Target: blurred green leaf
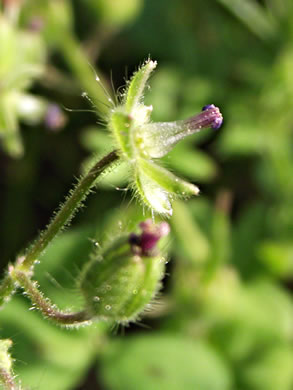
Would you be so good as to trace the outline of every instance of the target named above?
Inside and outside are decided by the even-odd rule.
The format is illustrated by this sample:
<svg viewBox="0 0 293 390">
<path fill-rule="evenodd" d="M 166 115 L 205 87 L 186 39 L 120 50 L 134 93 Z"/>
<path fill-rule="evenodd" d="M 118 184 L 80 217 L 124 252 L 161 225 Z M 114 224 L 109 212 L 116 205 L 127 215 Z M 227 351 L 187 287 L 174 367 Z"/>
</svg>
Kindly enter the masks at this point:
<svg viewBox="0 0 293 390">
<path fill-rule="evenodd" d="M 86 0 L 88 6 L 96 13 L 99 18 L 105 25 L 117 28 L 129 23 L 138 16 L 143 6 L 143 0 L 123 0 L 118 2 L 114 0 Z"/>
<path fill-rule="evenodd" d="M 247 367 L 243 369 L 243 378 L 246 388 L 253 390 L 288 390 L 292 389 L 293 383 L 293 373 L 292 369 L 293 365 L 293 349 L 285 345 L 280 345 L 264 352 L 250 362 Z"/>
<path fill-rule="evenodd" d="M 190 214 L 186 205 L 182 202 L 174 202 L 174 213 L 171 222 L 172 229 L 178 242 L 178 249 L 183 252 L 184 256 L 192 263 L 196 265 L 200 265 L 206 261 L 210 250 L 209 243 L 206 237 L 199 227 L 197 222 Z"/>
<path fill-rule="evenodd" d="M 290 277 L 293 273 L 293 242 L 280 242 L 268 241 L 260 244 L 258 251 L 258 256 L 261 262 L 265 264 L 271 272 L 277 276 L 284 277 Z"/>
<path fill-rule="evenodd" d="M 113 341 L 110 345 L 107 352 L 102 356 L 102 360 L 99 368 L 104 382 L 109 390 L 118 390 L 123 389 L 136 390 L 138 387 L 142 390 L 171 390 L 181 388 L 188 390 L 194 389 L 203 390 L 227 390 L 232 388 L 232 376 L 227 366 L 214 349 L 204 341 L 198 341 L 182 338 L 175 335 L 159 335 L 155 336 L 147 335 L 133 336 L 127 340 L 123 339 Z"/>
<path fill-rule="evenodd" d="M 50 388 L 56 390 L 60 390 L 71 389 L 75 384 L 81 380 L 98 350 L 101 336 L 103 332 L 103 327 L 90 327 L 69 332 L 65 329 L 58 328 L 54 325 L 44 320 L 39 313 L 30 311 L 26 301 L 15 297 L 13 301 L 7 306 L 4 312 L 1 312 L 1 334 L 10 335 L 14 340 L 14 344 L 12 353 L 16 361 L 14 369 L 15 373 L 19 375 L 24 386 L 32 387 L 36 387 L 41 390 Z"/>
<path fill-rule="evenodd" d="M 259 37 L 263 39 L 269 39 L 276 34 L 276 26 L 275 21 L 272 17 L 272 15 L 267 13 L 265 9 L 255 0 L 217 0 L 225 6 L 238 18 L 254 33 Z"/>
<path fill-rule="evenodd" d="M 175 172 L 181 173 L 189 179 L 194 180 L 199 180 L 203 182 L 207 181 L 211 181 L 215 176 L 217 172 L 216 166 L 212 159 L 206 154 L 199 150 L 194 148 L 190 144 L 190 138 L 181 142 L 163 159 L 169 165 L 174 168 Z"/>
</svg>

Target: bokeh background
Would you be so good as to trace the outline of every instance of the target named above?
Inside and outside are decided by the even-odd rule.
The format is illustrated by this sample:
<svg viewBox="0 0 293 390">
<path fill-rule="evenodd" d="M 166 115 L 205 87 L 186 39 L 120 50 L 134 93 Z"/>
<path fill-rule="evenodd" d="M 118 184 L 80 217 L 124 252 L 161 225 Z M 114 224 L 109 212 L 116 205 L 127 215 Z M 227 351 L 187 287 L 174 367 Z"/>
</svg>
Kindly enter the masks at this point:
<svg viewBox="0 0 293 390">
<path fill-rule="evenodd" d="M 38 1 L 2 0 L 0 5 L 0 231 L 1 267 L 13 260 L 48 222 L 52 213 L 89 160 L 112 149 L 111 140 L 100 122 L 107 103 L 102 87 L 95 80 L 95 70 L 111 93 L 119 93 L 134 70 L 148 57 L 158 61 L 158 68 L 151 80 L 145 100 L 154 107 L 152 119 L 163 121 L 183 119 L 200 111 L 202 106 L 213 103 L 219 106 L 224 116 L 224 125 L 219 131 L 207 130 L 180 143 L 164 160 L 171 170 L 197 184 L 202 189 L 199 198 L 175 203 L 170 243 L 168 271 L 162 293 L 149 313 L 138 323 L 125 328 L 110 329 L 106 324 L 97 324 L 88 328 L 66 331 L 46 322 L 38 312 L 30 311 L 30 302 L 19 292 L 0 313 L 0 337 L 13 339 L 14 368 L 26 389 L 53 390 L 293 390 L 293 201 L 293 136 L 293 4 L 291 0 L 47 0 Z M 79 271 L 94 246 L 120 230 L 130 229 L 143 217 L 141 207 L 124 188 L 127 174 L 122 168 L 102 182 L 96 194 L 91 195 L 69 229 L 58 238 L 46 253 L 36 271 L 36 277 L 45 293 L 63 308 L 76 308 L 82 303 L 74 284 Z"/>
</svg>

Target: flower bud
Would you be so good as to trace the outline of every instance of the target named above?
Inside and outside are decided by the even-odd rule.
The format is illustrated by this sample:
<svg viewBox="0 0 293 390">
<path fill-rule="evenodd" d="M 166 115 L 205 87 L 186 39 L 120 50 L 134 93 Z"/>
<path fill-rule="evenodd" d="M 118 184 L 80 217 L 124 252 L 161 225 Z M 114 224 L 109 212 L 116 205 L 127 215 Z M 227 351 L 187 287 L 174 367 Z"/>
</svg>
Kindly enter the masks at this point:
<svg viewBox="0 0 293 390">
<path fill-rule="evenodd" d="M 177 142 L 189 135 L 209 127 L 217 129 L 222 125 L 223 117 L 218 108 L 212 104 L 204 106 L 201 113 L 188 119 L 174 122 L 168 122 L 150 123 L 150 117 L 153 106 L 146 106 L 143 102 L 143 95 L 149 78 L 158 63 L 149 59 L 142 66 L 133 76 L 129 82 L 123 96 L 123 100 L 119 106 L 112 109 L 108 119 L 108 126 L 116 143 L 117 148 L 121 158 L 127 161 L 133 178 L 132 183 L 135 192 L 144 204 L 148 206 L 152 211 L 166 216 L 172 216 L 172 199 L 179 197 L 186 197 L 198 194 L 199 190 L 196 186 L 176 177 L 171 173 L 154 162 L 153 159 L 164 157 L 175 146 Z"/>
<path fill-rule="evenodd" d="M 164 156 L 181 140 L 185 137 L 200 131 L 201 129 L 210 127 L 214 129 L 220 129 L 223 119 L 220 109 L 212 104 L 210 105 L 204 106 L 201 113 L 188 119 L 172 122 L 159 122 L 146 124 L 137 129 L 134 140 L 141 150 L 141 155 L 145 157 L 154 158 L 160 158 Z"/>
<path fill-rule="evenodd" d="M 135 319 L 143 311 L 146 306 L 156 294 L 160 287 L 160 282 L 164 274 L 165 265 L 165 261 L 157 245 L 159 240 L 169 233 L 169 226 L 165 221 L 155 226 L 150 220 L 140 224 L 141 234 L 132 234 L 115 239 L 109 247 L 102 251 L 87 265 L 82 273 L 80 281 L 80 287 L 85 299 L 86 305 L 86 309 L 91 317 L 95 317 L 99 319 L 125 323 Z"/>
</svg>

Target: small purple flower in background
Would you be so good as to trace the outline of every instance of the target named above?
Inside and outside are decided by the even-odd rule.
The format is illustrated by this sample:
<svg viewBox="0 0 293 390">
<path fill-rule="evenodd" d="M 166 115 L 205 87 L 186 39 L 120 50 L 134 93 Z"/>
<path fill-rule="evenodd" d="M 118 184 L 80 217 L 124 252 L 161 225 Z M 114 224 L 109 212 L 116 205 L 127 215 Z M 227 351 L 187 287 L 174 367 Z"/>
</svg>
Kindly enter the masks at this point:
<svg viewBox="0 0 293 390">
<path fill-rule="evenodd" d="M 168 235 L 170 231 L 169 223 L 165 222 L 161 222 L 160 224 L 154 224 L 151 219 L 146 220 L 139 225 L 142 231 L 143 232 L 139 235 L 132 233 L 129 238 L 129 243 L 131 244 L 133 252 L 140 255 L 145 256 L 152 256 L 156 250 L 156 246 L 159 240 L 163 237 Z"/>
<path fill-rule="evenodd" d="M 66 122 L 66 119 L 64 114 L 60 108 L 57 104 L 50 104 L 48 107 L 45 117 L 45 125 L 51 130 L 58 130 L 64 126 Z"/>
<path fill-rule="evenodd" d="M 38 16 L 35 16 L 29 21 L 28 28 L 30 31 L 35 32 L 37 33 L 42 31 L 45 25 L 43 18 Z"/>
</svg>

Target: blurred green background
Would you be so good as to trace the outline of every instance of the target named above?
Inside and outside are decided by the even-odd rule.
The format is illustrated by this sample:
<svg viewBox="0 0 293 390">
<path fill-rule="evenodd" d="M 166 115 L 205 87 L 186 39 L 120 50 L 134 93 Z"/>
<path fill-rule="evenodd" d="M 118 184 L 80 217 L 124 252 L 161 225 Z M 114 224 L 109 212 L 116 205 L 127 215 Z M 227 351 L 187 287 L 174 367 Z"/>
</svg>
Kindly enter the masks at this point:
<svg viewBox="0 0 293 390">
<path fill-rule="evenodd" d="M 12 338 L 15 371 L 26 388 L 45 390 L 178 390 L 293 390 L 293 182 L 292 178 L 293 164 L 293 4 L 291 0 L 50 0 L 35 1 L 2 0 L 0 15 L 0 229 L 1 264 L 4 269 L 47 223 L 52 213 L 92 155 L 103 155 L 112 148 L 111 140 L 93 110 L 103 113 L 107 103 L 102 88 L 95 80 L 94 67 L 108 89 L 116 93 L 140 63 L 149 56 L 159 63 L 145 100 L 154 107 L 153 119 L 163 121 L 183 119 L 200 111 L 202 106 L 212 103 L 219 106 L 224 116 L 224 125 L 218 132 L 208 130 L 183 141 L 165 158 L 165 163 L 174 171 L 200 186 L 200 198 L 176 203 L 171 223 L 172 235 L 169 246 L 170 259 L 162 293 L 142 321 L 125 328 L 111 329 L 105 324 L 97 324 L 88 328 L 66 331 L 44 321 L 38 312 L 29 311 L 30 303 L 19 292 L 0 314 L 0 338 Z M 76 277 L 96 241 L 102 242 L 116 231 L 130 229 L 143 217 L 141 208 L 124 189 L 126 177 L 123 166 L 100 185 L 100 189 L 87 200 L 86 207 L 74 220 L 71 227 L 53 243 L 37 268 L 36 277 L 45 293 L 63 308 L 79 307 L 80 298 L 75 288 Z"/>
</svg>

